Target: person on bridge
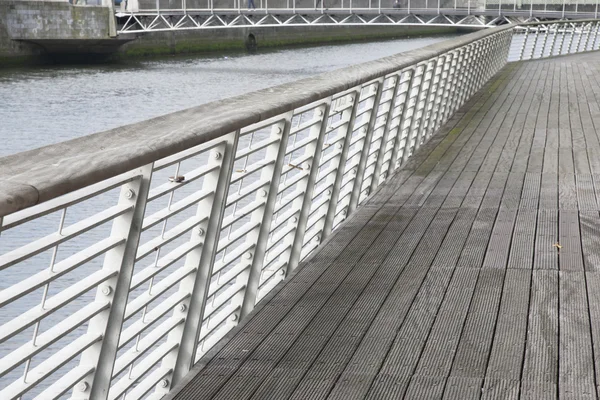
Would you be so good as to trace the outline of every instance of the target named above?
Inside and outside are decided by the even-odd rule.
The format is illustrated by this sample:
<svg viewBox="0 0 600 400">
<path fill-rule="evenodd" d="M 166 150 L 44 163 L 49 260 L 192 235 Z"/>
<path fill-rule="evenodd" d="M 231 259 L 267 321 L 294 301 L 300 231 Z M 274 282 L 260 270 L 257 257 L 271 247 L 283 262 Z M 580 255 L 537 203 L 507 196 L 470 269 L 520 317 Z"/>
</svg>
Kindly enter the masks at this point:
<svg viewBox="0 0 600 400">
<path fill-rule="evenodd" d="M 255 9 L 255 7 L 254 0 L 248 0 L 248 10 L 252 9 L 250 8 Z"/>
<path fill-rule="evenodd" d="M 326 9 L 329 9 L 326 7 L 325 0 L 317 0 L 315 6 L 315 11 L 318 8 L 322 1 L 322 7 Z"/>
</svg>

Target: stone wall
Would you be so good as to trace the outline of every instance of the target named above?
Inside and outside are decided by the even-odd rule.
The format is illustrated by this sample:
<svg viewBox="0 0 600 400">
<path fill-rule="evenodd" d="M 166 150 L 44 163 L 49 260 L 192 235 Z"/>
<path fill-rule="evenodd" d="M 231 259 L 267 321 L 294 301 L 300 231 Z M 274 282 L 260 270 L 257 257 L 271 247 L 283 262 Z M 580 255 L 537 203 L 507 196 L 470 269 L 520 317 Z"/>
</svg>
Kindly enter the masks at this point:
<svg viewBox="0 0 600 400">
<path fill-rule="evenodd" d="M 294 45 L 319 44 L 337 42 L 367 40 L 456 32 L 456 28 L 451 27 L 411 26 L 313 26 L 307 27 L 256 27 L 225 29 L 195 30 L 168 32 L 152 32 L 139 35 L 133 40 L 122 46 L 119 50 L 120 56 L 138 56 L 191 53 L 231 50 L 241 50 L 255 42 L 257 48 L 262 48 Z"/>
<path fill-rule="evenodd" d="M 111 39 L 111 35 L 115 37 L 114 24 L 109 23 L 114 19 L 109 8 L 100 6 L 80 6 L 72 5 L 65 1 L 48 1 L 2 0 L 0 4 L 0 64 L 8 64 L 41 56 L 45 53 L 44 46 L 45 41 L 94 41 Z"/>
</svg>

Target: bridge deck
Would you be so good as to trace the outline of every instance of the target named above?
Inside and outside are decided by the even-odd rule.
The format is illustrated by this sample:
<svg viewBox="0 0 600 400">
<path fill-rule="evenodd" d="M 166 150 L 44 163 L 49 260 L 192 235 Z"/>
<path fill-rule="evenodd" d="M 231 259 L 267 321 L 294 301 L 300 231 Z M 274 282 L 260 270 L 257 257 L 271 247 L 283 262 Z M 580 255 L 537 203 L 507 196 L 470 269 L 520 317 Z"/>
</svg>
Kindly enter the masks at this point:
<svg viewBox="0 0 600 400">
<path fill-rule="evenodd" d="M 600 53 L 507 65 L 433 139 L 340 230 L 318 252 L 260 304 L 250 320 L 235 330 L 224 344 L 208 355 L 173 396 L 177 399 L 400 399 L 550 398 L 596 398 L 600 355 L 600 135 Z"/>
</svg>

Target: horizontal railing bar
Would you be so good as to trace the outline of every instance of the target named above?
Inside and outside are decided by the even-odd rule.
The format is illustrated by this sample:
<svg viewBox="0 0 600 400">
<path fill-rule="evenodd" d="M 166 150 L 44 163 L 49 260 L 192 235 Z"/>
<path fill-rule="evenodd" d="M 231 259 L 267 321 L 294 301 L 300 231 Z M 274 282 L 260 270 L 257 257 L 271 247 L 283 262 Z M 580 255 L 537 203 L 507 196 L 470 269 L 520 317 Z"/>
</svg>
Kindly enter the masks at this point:
<svg viewBox="0 0 600 400">
<path fill-rule="evenodd" d="M 173 370 L 170 368 L 163 368 L 161 367 L 156 370 L 152 372 L 149 376 L 139 382 L 137 386 L 127 394 L 127 400 L 137 400 L 142 398 L 160 382 L 166 376 L 172 373 Z M 109 399 L 114 400 L 118 399 L 118 396 L 114 396 L 109 391 Z M 133 383 L 138 382 L 134 380 Z"/>
<path fill-rule="evenodd" d="M 318 140 L 316 139 L 318 138 L 309 136 L 310 137 L 308 137 L 297 142 L 296 142 L 294 146 L 286 150 L 285 154 L 286 156 L 297 151 L 302 149 L 308 145 Z"/>
<path fill-rule="evenodd" d="M 190 297 L 189 293 L 176 292 L 166 300 L 162 302 L 145 315 L 144 320 L 140 319 L 127 328 L 123 330 L 120 338 L 118 347 L 120 349 L 151 326 L 159 319 L 162 317 L 185 299 Z"/>
<path fill-rule="evenodd" d="M 214 194 L 214 190 L 205 190 L 196 192 L 175 203 L 171 204 L 171 206 L 163 209 L 143 219 L 142 232 L 169 218 L 183 211 Z"/>
<path fill-rule="evenodd" d="M 278 213 L 296 199 L 301 196 L 304 195 L 304 189 L 300 188 L 288 194 L 279 201 L 276 206 L 274 210 L 274 214 Z M 280 194 L 286 190 L 280 190 L 278 193 Z"/>
<path fill-rule="evenodd" d="M 200 335 L 199 340 L 200 341 L 204 340 L 207 336 L 214 332 L 214 327 L 218 326 L 223 322 L 230 316 L 238 311 L 241 307 L 240 305 L 230 304 L 213 316 L 211 318 L 207 325 L 208 325 L 208 329 L 203 329 Z M 214 325 L 211 329 L 210 325 Z"/>
<path fill-rule="evenodd" d="M 289 222 L 289 218 L 290 219 L 298 214 L 299 214 L 300 210 L 299 208 L 291 208 L 277 218 L 276 220 L 272 221 L 270 233 L 274 232 L 278 229 L 284 224 Z"/>
<path fill-rule="evenodd" d="M 263 268 L 263 275 L 262 280 L 261 287 L 268 281 L 279 271 L 286 267 L 287 263 L 287 261 L 286 260 L 282 260 L 272 266 L 268 267 L 269 271 L 264 270 Z M 265 272 L 270 272 L 266 275 Z"/>
<path fill-rule="evenodd" d="M 24 394 L 72 359 L 97 342 L 103 337 L 99 334 L 90 334 L 88 333 L 76 339 L 63 347 L 54 354 L 27 373 L 27 380 L 19 379 L 8 386 L 0 392 L 0 398 L 5 399 L 14 399 Z"/>
<path fill-rule="evenodd" d="M 246 235 L 251 231 L 259 226 L 260 226 L 260 222 L 254 222 L 250 221 L 242 226 L 236 230 L 224 240 L 220 240 L 217 248 L 217 252 L 220 252 L 228 247 Z"/>
<path fill-rule="evenodd" d="M 250 268 L 251 264 L 247 262 L 242 261 L 237 265 L 223 274 L 219 278 L 215 283 L 211 284 L 208 293 L 209 297 L 216 293 L 220 289 L 231 282 L 231 281 L 239 276 L 243 272 Z M 223 278 L 223 282 L 219 281 Z"/>
<path fill-rule="evenodd" d="M 95 370 L 95 366 L 85 365 L 80 365 L 68 372 L 34 398 L 34 400 L 39 400 L 58 399 L 71 389 L 86 376 Z"/>
<path fill-rule="evenodd" d="M 259 190 L 260 189 L 269 185 L 270 181 L 267 179 L 263 179 L 249 185 L 241 190 L 240 193 L 236 193 L 228 197 L 226 201 L 226 206 L 230 206 L 236 203 Z"/>
<path fill-rule="evenodd" d="M 52 271 L 45 269 L 1 291 L 0 292 L 0 307 L 5 307 L 10 303 L 32 292 L 84 264 L 115 247 L 124 243 L 125 239 L 114 237 L 109 237 L 55 264 Z"/>
<path fill-rule="evenodd" d="M 271 118 L 266 119 L 254 124 L 244 127 L 240 131 L 240 137 L 244 137 L 252 133 L 256 133 L 262 129 L 266 128 L 281 122 L 285 120 L 280 114 Z"/>
<path fill-rule="evenodd" d="M 8 322 L 0 327 L 0 343 L 5 341 L 44 318 L 88 291 L 114 276 L 117 275 L 117 271 L 112 271 L 102 269 L 73 284 L 59 293 L 47 299 L 44 304 L 44 308 L 38 307 L 34 307 Z"/>
<path fill-rule="evenodd" d="M 277 137 L 273 138 L 270 137 L 268 138 L 253 144 L 252 146 L 242 150 L 237 153 L 235 157 L 236 161 L 253 154 L 261 150 L 262 150 L 271 145 L 279 142 L 281 138 Z"/>
<path fill-rule="evenodd" d="M 342 151 L 342 149 L 333 149 L 333 150 L 326 154 L 321 158 L 321 166 L 325 165 L 330 161 L 335 158 L 341 155 Z"/>
<path fill-rule="evenodd" d="M 260 198 L 252 202 L 240 209 L 236 210 L 235 214 L 230 215 L 224 219 L 220 230 L 225 230 L 235 223 L 247 216 L 257 209 L 265 205 L 265 198 Z"/>
<path fill-rule="evenodd" d="M 298 228 L 295 224 L 289 224 L 289 225 L 285 227 L 282 231 L 278 232 L 269 242 L 265 250 L 269 252 L 269 256 L 271 256 L 271 249 L 272 249 L 282 240 L 289 234 Z"/>
<path fill-rule="evenodd" d="M 160 235 L 139 246 L 137 252 L 135 261 L 137 262 L 155 251 L 159 248 L 173 241 L 201 224 L 209 218 L 206 216 L 195 216 L 186 220 L 172 228 L 163 235 Z"/>
<path fill-rule="evenodd" d="M 156 344 L 174 329 L 186 320 L 182 317 L 175 317 L 173 316 L 163 322 L 140 340 L 136 345 L 129 349 L 122 355 L 116 359 L 115 366 L 112 376 L 116 377 L 148 351 L 153 348 Z"/>
<path fill-rule="evenodd" d="M 178 344 L 173 342 L 167 342 L 155 349 L 146 357 L 132 369 L 131 373 L 121 378 L 113 385 L 111 387 L 109 394 L 109 399 L 118 399 L 130 388 L 135 384 L 139 382 L 139 378 L 143 376 L 147 373 L 163 359 L 166 354 L 178 347 Z M 131 397 L 136 398 L 136 396 L 129 393 L 127 397 Z M 145 380 L 142 380 L 136 388 L 142 385 Z M 142 395 L 148 392 L 152 387 L 149 387 Z"/>
<path fill-rule="evenodd" d="M 303 123 L 296 127 L 291 128 L 290 131 L 290 136 L 306 130 L 315 125 L 319 124 L 323 121 L 323 117 L 316 117 Z M 286 155 L 290 153 L 292 151 L 287 151 Z"/>
<path fill-rule="evenodd" d="M 228 252 L 226 256 L 221 260 L 215 262 L 212 272 L 213 277 L 225 268 L 235 261 L 245 253 L 250 251 L 255 247 L 255 243 L 249 242 L 245 242 L 236 247 L 233 251 Z"/>
<path fill-rule="evenodd" d="M 4 231 L 24 223 L 51 213 L 71 206 L 77 204 L 111 190 L 119 187 L 134 180 L 140 176 L 135 173 L 126 173 L 89 186 L 84 188 L 64 195 L 60 197 L 43 203 L 34 209 L 29 209 L 23 210 L 5 217 L 0 227 L 0 231 Z"/>
<path fill-rule="evenodd" d="M 22 363 L 38 354 L 45 349 L 91 319 L 99 313 L 109 308 L 109 303 L 94 302 L 82 308 L 59 322 L 35 338 L 35 344 L 31 340 L 0 359 L 0 377 L 5 375 L 17 366 Z"/>
<path fill-rule="evenodd" d="M 160 159 L 155 162 L 153 167 L 153 171 L 158 171 L 198 155 L 209 151 L 223 144 L 223 140 L 215 140 L 195 146 L 191 148 L 184 150 L 170 156 Z"/>
<path fill-rule="evenodd" d="M 167 291 L 189 275 L 197 270 L 196 266 L 189 267 L 183 266 L 174 271 L 164 278 L 159 282 L 154 284 L 151 292 L 146 291 L 134 299 L 129 301 L 126 308 L 124 319 L 126 321 L 138 312 L 163 295 Z"/>
<path fill-rule="evenodd" d="M 182 181 L 178 182 L 176 181 L 172 182 L 170 181 L 163 184 L 155 188 L 150 190 L 147 201 L 150 202 L 185 186 L 205 176 L 211 172 L 215 171 L 219 169 L 219 165 L 207 165 L 198 168 L 185 174 Z"/>
<path fill-rule="evenodd" d="M 278 194 L 283 193 L 300 182 L 302 180 L 307 178 L 309 174 L 309 171 L 305 171 L 303 170 L 292 177 L 278 187 Z M 278 210 L 277 206 L 276 208 L 276 212 Z"/>
<path fill-rule="evenodd" d="M 238 293 L 246 289 L 246 283 L 237 283 L 232 285 L 227 289 L 223 292 L 218 295 L 214 295 L 215 297 L 213 301 L 209 302 L 205 309 L 203 321 L 205 321 L 216 311 L 229 300 L 235 296 Z"/>
<path fill-rule="evenodd" d="M 236 171 L 232 174 L 231 183 L 232 184 L 236 183 L 241 180 L 269 165 L 273 164 L 275 160 L 268 160 L 262 159 L 252 164 L 244 169 L 245 170 Z"/>
<path fill-rule="evenodd" d="M 132 206 L 125 204 L 111 207 L 94 215 L 62 229 L 61 232 L 56 232 L 40 239 L 31 242 L 19 248 L 0 256 L 0 271 L 56 246 L 99 226 L 131 210 Z"/>
<path fill-rule="evenodd" d="M 279 258 L 284 252 L 288 251 L 292 247 L 291 243 L 283 243 L 275 249 L 278 251 L 275 255 L 271 254 L 276 252 L 274 251 L 269 251 L 268 257 L 266 259 L 264 264 L 269 265 Z M 289 260 L 285 260 L 287 264 L 288 262 L 289 264 Z"/>
<path fill-rule="evenodd" d="M 156 264 L 151 264 L 135 274 L 132 278 L 130 287 L 130 291 L 135 289 L 173 264 L 185 256 L 196 248 L 203 245 L 203 241 L 200 236 L 197 240 L 187 242 L 179 246 L 168 253 L 157 261 Z"/>
</svg>

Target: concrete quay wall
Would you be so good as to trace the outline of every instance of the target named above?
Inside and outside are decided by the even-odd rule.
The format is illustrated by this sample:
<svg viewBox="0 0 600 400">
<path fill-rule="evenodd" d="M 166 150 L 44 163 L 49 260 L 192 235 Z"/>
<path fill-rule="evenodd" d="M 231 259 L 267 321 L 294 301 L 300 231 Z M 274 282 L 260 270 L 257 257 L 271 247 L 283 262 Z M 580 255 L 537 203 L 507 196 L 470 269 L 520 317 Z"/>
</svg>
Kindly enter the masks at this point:
<svg viewBox="0 0 600 400">
<path fill-rule="evenodd" d="M 49 51 L 68 52 L 75 48 L 85 52 L 87 43 L 94 49 L 94 44 L 109 40 L 116 35 L 113 17 L 110 8 L 99 6 L 82 6 L 72 5 L 65 1 L 51 1 L 4 0 L 0 2 L 0 65 L 11 64 L 25 62 L 41 57 Z"/>
<path fill-rule="evenodd" d="M 237 50 L 242 50 L 246 48 L 266 48 L 282 46 L 319 44 L 365 40 L 386 39 L 401 37 L 456 32 L 456 28 L 447 27 L 389 26 L 298 26 L 294 27 L 245 27 L 241 28 L 179 31 L 167 32 L 151 32 L 140 35 L 120 48 L 119 55 L 123 57 L 210 52 Z"/>
</svg>

